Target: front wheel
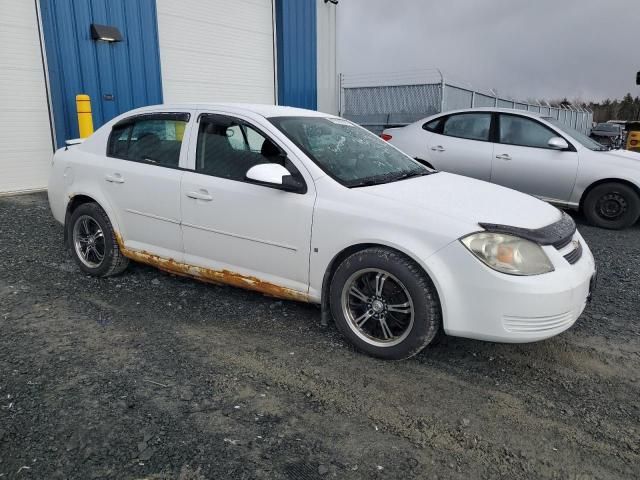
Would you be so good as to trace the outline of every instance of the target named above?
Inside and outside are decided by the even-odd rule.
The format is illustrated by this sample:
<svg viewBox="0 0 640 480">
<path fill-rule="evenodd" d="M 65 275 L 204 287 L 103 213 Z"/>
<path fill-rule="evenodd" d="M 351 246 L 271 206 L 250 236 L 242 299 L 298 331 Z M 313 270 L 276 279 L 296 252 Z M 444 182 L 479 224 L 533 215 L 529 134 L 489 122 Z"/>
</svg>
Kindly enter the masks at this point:
<svg viewBox="0 0 640 480">
<path fill-rule="evenodd" d="M 330 300 L 332 313 L 338 329 L 359 349 L 375 357 L 395 360 L 408 358 L 416 354 L 432 341 L 438 331 L 441 321 L 440 305 L 434 285 L 417 264 L 400 253 L 384 248 L 371 248 L 352 254 L 337 267 L 330 286 Z"/>
<path fill-rule="evenodd" d="M 612 182 L 608 182 L 597 186 L 590 191 L 584 201 L 583 206 L 584 215 L 591 224 L 602 228 L 613 229 L 623 229 L 634 225 L 640 216 L 640 198 L 637 192 L 631 187 L 622 183 Z"/>
</svg>

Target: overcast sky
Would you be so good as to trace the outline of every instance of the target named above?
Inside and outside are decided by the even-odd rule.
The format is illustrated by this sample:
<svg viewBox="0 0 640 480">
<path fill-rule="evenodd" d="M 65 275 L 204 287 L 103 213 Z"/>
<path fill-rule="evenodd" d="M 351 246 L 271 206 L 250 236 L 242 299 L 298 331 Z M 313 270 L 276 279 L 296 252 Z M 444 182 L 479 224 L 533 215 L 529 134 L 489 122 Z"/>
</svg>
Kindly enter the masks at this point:
<svg viewBox="0 0 640 480">
<path fill-rule="evenodd" d="M 635 85 L 635 74 L 640 68 L 640 0 L 341 0 L 338 7 L 338 70 L 343 73 L 400 72 L 435 67 L 454 77 L 485 89 L 494 88 L 501 94 L 523 99 L 532 98 L 556 99 L 564 97 L 588 100 L 622 96 L 627 92 L 640 96 L 640 87 Z"/>
</svg>

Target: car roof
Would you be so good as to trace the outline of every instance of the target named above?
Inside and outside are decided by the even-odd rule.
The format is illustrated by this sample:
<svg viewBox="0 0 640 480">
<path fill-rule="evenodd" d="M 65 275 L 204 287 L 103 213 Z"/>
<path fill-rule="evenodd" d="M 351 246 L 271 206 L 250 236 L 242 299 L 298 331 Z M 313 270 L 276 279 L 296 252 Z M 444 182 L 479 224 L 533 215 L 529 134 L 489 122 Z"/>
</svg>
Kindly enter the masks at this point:
<svg viewBox="0 0 640 480">
<path fill-rule="evenodd" d="M 538 112 L 534 112 L 525 110 L 509 108 L 491 107 L 476 107 L 474 108 L 469 108 L 453 110 L 442 112 L 432 115 L 434 117 L 442 115 L 446 115 L 458 113 L 479 112 L 497 112 L 504 113 L 517 114 L 525 116 L 541 118 L 546 117 Z"/>
<path fill-rule="evenodd" d="M 266 118 L 275 117 L 295 116 L 318 117 L 335 117 L 332 115 L 312 110 L 291 107 L 263 104 L 233 103 L 168 103 L 166 104 L 152 105 L 127 112 L 127 114 L 133 114 L 163 112 L 173 112 L 184 109 L 195 110 L 222 110 L 228 113 L 252 113 L 257 114 Z"/>
</svg>

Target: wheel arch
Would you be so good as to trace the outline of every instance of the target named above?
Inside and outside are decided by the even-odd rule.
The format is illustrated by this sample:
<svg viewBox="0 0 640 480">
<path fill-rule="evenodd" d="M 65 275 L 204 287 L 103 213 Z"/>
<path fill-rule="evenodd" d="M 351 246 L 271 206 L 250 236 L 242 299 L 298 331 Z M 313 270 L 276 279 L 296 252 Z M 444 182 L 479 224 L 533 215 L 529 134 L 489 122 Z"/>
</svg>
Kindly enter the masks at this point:
<svg viewBox="0 0 640 480">
<path fill-rule="evenodd" d="M 595 188 L 600 185 L 608 183 L 620 183 L 628 186 L 632 188 L 640 199 L 640 186 L 633 182 L 625 179 L 612 177 L 610 178 L 600 179 L 590 184 L 584 191 L 581 196 L 579 203 L 579 210 L 582 211 L 584 204 L 584 202 L 590 192 Z"/>
<path fill-rule="evenodd" d="M 80 206 L 89 203 L 95 203 L 104 211 L 117 233 L 119 230 L 116 220 L 109 210 L 109 209 L 105 207 L 106 202 L 98 200 L 96 197 L 86 193 L 76 193 L 68 196 L 70 197 L 65 208 L 64 231 L 64 240 L 65 246 L 68 246 L 68 223 L 72 214 Z"/>
<path fill-rule="evenodd" d="M 442 297 L 438 283 L 425 266 L 423 262 L 420 262 L 416 256 L 395 246 L 379 242 L 363 242 L 353 244 L 344 248 L 333 257 L 326 268 L 323 277 L 321 289 L 321 300 L 322 322 L 325 326 L 328 322 L 330 315 L 329 294 L 330 284 L 336 269 L 342 262 L 346 258 L 355 253 L 371 248 L 382 248 L 390 250 L 402 255 L 415 263 L 420 269 L 430 280 L 434 286 L 441 309 L 444 323 L 444 307 L 442 304 Z"/>
</svg>

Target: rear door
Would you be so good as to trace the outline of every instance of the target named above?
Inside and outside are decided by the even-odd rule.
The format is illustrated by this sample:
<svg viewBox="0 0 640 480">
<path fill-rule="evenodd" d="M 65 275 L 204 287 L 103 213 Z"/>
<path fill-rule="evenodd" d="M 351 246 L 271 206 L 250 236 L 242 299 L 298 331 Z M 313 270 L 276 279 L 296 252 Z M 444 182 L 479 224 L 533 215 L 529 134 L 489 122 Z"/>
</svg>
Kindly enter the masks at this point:
<svg viewBox="0 0 640 480">
<path fill-rule="evenodd" d="M 433 129 L 434 134 L 428 137 L 428 148 L 429 158 L 436 169 L 467 176 L 486 181 L 490 181 L 492 164 L 493 145 L 490 141 L 492 114 L 488 112 L 469 112 L 450 115 L 442 118 L 439 123 L 435 123 L 429 127 Z"/>
<path fill-rule="evenodd" d="M 544 199 L 562 202 L 568 202 L 574 186 L 578 167 L 578 154 L 573 147 L 563 151 L 550 148 L 548 142 L 550 138 L 563 135 L 533 118 L 512 114 L 500 113 L 498 116 L 497 141 L 495 145 L 491 181 Z"/>
<path fill-rule="evenodd" d="M 183 172 L 180 168 L 186 161 L 187 143 L 182 141 L 186 136 L 191 115 L 188 111 L 170 113 L 146 114 L 126 119 L 113 126 L 109 140 L 103 172 L 103 181 L 108 200 L 115 212 L 120 230 L 119 234 L 127 248 L 151 253 L 163 257 L 181 261 L 183 253 L 180 223 L 181 183 Z"/>
<path fill-rule="evenodd" d="M 282 295 L 273 286 L 286 288 L 304 295 L 308 292 L 310 242 L 315 190 L 312 179 L 290 151 L 287 159 L 278 154 L 286 150 L 273 137 L 248 120 L 229 115 L 203 114 L 199 120 L 197 133 L 194 126 L 189 153 L 189 170 L 184 174 L 181 193 L 183 237 L 186 263 L 208 269 L 223 275 L 222 281 L 248 288 Z M 291 193 L 246 181 L 246 173 L 253 165 L 274 162 L 282 164 L 307 185 L 306 193 Z"/>
</svg>

